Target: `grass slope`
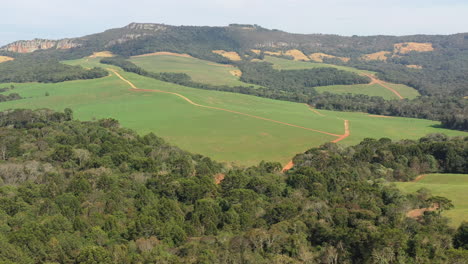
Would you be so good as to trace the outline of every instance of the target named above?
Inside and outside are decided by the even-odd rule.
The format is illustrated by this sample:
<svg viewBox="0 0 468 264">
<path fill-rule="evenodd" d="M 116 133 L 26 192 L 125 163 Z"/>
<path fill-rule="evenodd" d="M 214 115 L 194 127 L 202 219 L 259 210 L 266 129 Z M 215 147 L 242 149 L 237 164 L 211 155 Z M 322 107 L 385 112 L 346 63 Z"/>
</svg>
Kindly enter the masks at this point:
<svg viewBox="0 0 468 264">
<path fill-rule="evenodd" d="M 239 77 L 232 75 L 235 71 L 239 72 L 239 68 L 229 65 L 225 65 L 190 57 L 184 57 L 169 55 L 151 55 L 153 56 L 137 57 L 130 58 L 130 61 L 143 68 L 148 71 L 155 72 L 170 72 L 185 73 L 192 77 L 192 81 L 215 85 L 240 86 L 244 86 L 248 87 L 253 85 L 239 81 Z"/>
<path fill-rule="evenodd" d="M 320 93 L 328 92 L 338 94 L 349 94 L 347 93 L 356 94 L 364 94 L 370 96 L 380 96 L 388 100 L 394 99 L 398 99 L 398 97 L 388 89 L 384 89 L 378 84 L 358 84 L 354 85 L 335 85 L 315 87 L 316 91 Z"/>
<path fill-rule="evenodd" d="M 15 108 L 49 108 L 60 110 L 69 107 L 73 109 L 76 117 L 82 120 L 90 120 L 96 118 L 112 117 L 119 120 L 123 126 L 131 128 L 141 133 L 153 132 L 180 147 L 189 151 L 206 155 L 220 161 L 232 161 L 244 165 L 251 165 L 263 160 L 287 162 L 296 154 L 337 138 L 332 136 L 227 112 L 197 107 L 174 95 L 169 94 L 131 91 L 129 85 L 113 74 L 100 79 L 74 81 L 52 84 L 40 84 L 36 83 L 16 84 L 15 92 L 26 98 L 21 100 L 0 103 L 0 110 Z M 274 100 L 239 94 L 196 89 L 163 82 L 123 71 L 108 65 L 99 65 L 108 68 L 117 69 L 123 77 L 142 89 L 155 89 L 179 93 L 202 105 L 218 107 L 280 121 L 308 128 L 320 130 L 336 134 L 344 134 L 343 118 L 350 121 L 351 136 L 342 141 L 343 145 L 357 144 L 365 137 L 388 137 L 394 139 L 410 138 L 415 139 L 430 133 L 445 133 L 451 136 L 458 135 L 468 135 L 468 133 L 437 128 L 437 122 L 405 118 L 381 118 L 371 117 L 365 114 L 327 111 L 319 111 L 326 116 L 319 116 L 303 104 Z M 69 61 L 70 64 L 80 64 L 86 67 L 99 66 L 98 59 L 88 58 L 76 61 Z"/>
<path fill-rule="evenodd" d="M 456 227 L 463 221 L 468 221 L 468 174 L 429 174 L 419 181 L 417 182 L 400 182 L 395 184 L 403 191 L 409 193 L 414 192 L 422 188 L 426 188 L 431 190 L 432 194 L 445 197 L 451 200 L 455 207 L 453 209 L 443 212 L 443 215 L 450 218 L 452 226 Z"/>
<path fill-rule="evenodd" d="M 359 85 L 338 85 L 317 87 L 315 88 L 319 93 L 327 92 L 341 94 L 349 93 L 356 94 L 363 94 L 371 96 L 380 96 L 386 99 L 398 99 L 398 97 L 389 90 L 379 84 L 367 85 Z M 352 72 L 359 74 L 368 74 L 375 75 L 375 72 L 367 71 L 345 66 L 334 65 L 332 64 L 296 61 L 290 60 L 269 56 L 265 56 L 264 60 L 273 64 L 273 68 L 280 70 L 290 70 L 307 69 L 329 67 Z M 387 83 L 387 85 L 394 89 L 405 98 L 412 99 L 419 96 L 419 92 L 411 87 L 401 84 L 393 84 Z"/>
</svg>

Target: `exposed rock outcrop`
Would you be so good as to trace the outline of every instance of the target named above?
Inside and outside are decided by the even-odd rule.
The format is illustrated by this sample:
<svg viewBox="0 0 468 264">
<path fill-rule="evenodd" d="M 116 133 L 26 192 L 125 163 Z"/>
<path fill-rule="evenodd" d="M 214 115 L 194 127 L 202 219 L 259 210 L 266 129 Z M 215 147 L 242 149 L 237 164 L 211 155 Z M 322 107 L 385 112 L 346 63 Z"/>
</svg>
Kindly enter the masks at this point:
<svg viewBox="0 0 468 264">
<path fill-rule="evenodd" d="M 68 49 L 80 46 L 80 44 L 76 43 L 71 39 L 56 40 L 38 39 L 30 40 L 25 41 L 23 40 L 14 42 L 3 47 L 0 50 L 5 50 L 10 52 L 21 53 L 29 53 L 33 52 L 37 50 L 53 49 Z"/>
</svg>

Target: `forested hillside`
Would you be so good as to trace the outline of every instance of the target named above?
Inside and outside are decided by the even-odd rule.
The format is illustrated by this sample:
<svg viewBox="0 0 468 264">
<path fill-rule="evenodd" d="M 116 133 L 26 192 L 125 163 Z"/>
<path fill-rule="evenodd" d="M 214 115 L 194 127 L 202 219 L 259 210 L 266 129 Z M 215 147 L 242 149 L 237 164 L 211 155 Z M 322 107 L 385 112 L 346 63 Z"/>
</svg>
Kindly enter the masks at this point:
<svg viewBox="0 0 468 264">
<path fill-rule="evenodd" d="M 58 61 L 68 59 L 76 59 L 91 55 L 95 52 L 107 50 L 124 58 L 129 56 L 161 51 L 189 54 L 194 57 L 225 64 L 234 64 L 242 70 L 242 81 L 262 86 L 266 89 L 252 89 L 248 87 L 235 87 L 215 86 L 193 82 L 187 75 L 176 73 L 150 73 L 126 64 L 126 69 L 140 74 L 196 88 L 236 92 L 277 99 L 308 103 L 318 108 L 346 111 L 364 111 L 368 113 L 421 118 L 441 121 L 443 126 L 451 129 L 468 130 L 468 107 L 464 97 L 468 96 L 468 33 L 450 35 L 376 36 L 355 36 L 349 37 L 321 34 L 294 34 L 274 29 L 270 30 L 257 25 L 244 25 L 234 24 L 224 27 L 173 26 L 161 24 L 133 23 L 126 26 L 87 36 L 59 41 L 38 40 L 16 42 L 1 48 L 0 53 L 16 59 L 0 64 L 0 82 L 25 82 L 30 81 L 51 82 L 102 77 L 107 73 L 100 69 L 85 70 L 81 68 L 62 65 Z M 375 72 L 379 78 L 395 83 L 405 84 L 414 88 L 425 97 L 408 102 L 384 102 L 379 99 L 362 96 L 319 94 L 312 87 L 323 85 L 367 83 L 367 78 L 332 69 L 283 71 L 276 71 L 267 65 L 256 61 L 263 58 L 265 54 L 291 59 L 309 61 L 319 56 L 321 61 L 339 65 L 344 65 Z M 236 56 L 235 62 L 223 56 L 223 52 L 233 52 Z M 21 54 L 16 52 L 24 51 L 26 47 L 34 53 Z"/>
<path fill-rule="evenodd" d="M 279 163 L 265 161 L 251 168 L 228 168 L 201 155 L 191 154 L 169 145 L 153 134 L 140 136 L 130 130 L 121 128 L 116 120 L 106 119 L 90 122 L 73 121 L 73 112 L 67 108 L 63 114 L 46 110 L 16 110 L 0 113 L 0 262 L 9 263 L 317 263 L 463 263 L 468 255 L 467 224 L 463 224 L 458 230 L 451 229 L 439 212 L 451 208 L 450 201 L 441 197 L 435 197 L 426 191 L 413 195 L 403 195 L 387 180 L 407 180 L 422 172 L 440 172 L 467 173 L 467 138 L 449 139 L 440 135 L 432 135 L 416 141 L 392 142 L 388 139 L 366 140 L 357 146 L 346 148 L 331 143 L 295 157 L 296 167 L 284 174 Z M 440 204 L 438 211 L 427 212 L 420 221 L 404 216 L 409 208 L 427 207 L 433 203 Z"/>
<path fill-rule="evenodd" d="M 328 34 L 295 34 L 273 29 L 267 29 L 257 25 L 242 25 L 234 24 L 224 27 L 171 26 L 162 24 L 140 23 L 132 23 L 124 27 L 108 30 L 104 32 L 71 39 L 65 39 L 61 42 L 43 40 L 48 49 L 41 49 L 41 40 L 33 40 L 35 54 L 48 58 L 65 59 L 75 59 L 90 55 L 96 51 L 109 50 L 118 55 L 127 56 L 163 51 L 189 54 L 195 57 L 223 63 L 231 63 L 229 59 L 213 52 L 213 50 L 235 51 L 245 60 L 256 56 L 252 49 L 262 52 L 284 52 L 290 50 L 298 50 L 307 56 L 313 53 L 331 56 L 323 60 L 338 64 L 345 64 L 379 72 L 381 77 L 392 82 L 408 84 L 424 95 L 448 94 L 468 96 L 466 89 L 468 82 L 465 74 L 468 66 L 468 34 L 440 35 L 384 36 L 357 36 L 347 37 Z M 15 51 L 21 50 L 23 42 L 15 42 L 0 49 L 0 54 L 16 57 Z M 429 44 L 431 48 L 423 52 L 406 48 L 407 43 Z M 379 52 L 388 54 L 383 60 L 362 60 L 363 56 Z M 332 56 L 350 59 L 343 61 Z M 407 68 L 412 65 L 418 68 Z"/>
</svg>

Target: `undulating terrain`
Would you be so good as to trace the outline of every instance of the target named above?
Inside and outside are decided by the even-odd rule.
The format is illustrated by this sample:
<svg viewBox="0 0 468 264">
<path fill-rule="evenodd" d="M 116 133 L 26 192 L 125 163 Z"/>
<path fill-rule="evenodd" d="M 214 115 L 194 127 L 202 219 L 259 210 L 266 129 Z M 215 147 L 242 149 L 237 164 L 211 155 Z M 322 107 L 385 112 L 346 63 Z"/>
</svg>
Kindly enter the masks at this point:
<svg viewBox="0 0 468 264">
<path fill-rule="evenodd" d="M 162 24 L 134 23 L 83 37 L 56 40 L 39 39 L 15 42 L 0 48 L 0 263 L 465 263 L 468 258 L 468 213 L 466 186 L 468 166 L 468 34 L 438 35 L 344 37 L 324 34 L 294 34 L 255 25 L 234 24 L 224 27 L 171 26 Z"/>
</svg>

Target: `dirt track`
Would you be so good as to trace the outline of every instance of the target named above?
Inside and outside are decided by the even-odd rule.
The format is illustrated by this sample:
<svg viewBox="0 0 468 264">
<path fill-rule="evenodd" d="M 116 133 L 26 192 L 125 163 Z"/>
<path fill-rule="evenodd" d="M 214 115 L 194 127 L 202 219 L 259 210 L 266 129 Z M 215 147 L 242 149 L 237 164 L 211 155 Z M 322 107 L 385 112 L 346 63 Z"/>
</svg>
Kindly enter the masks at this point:
<svg viewBox="0 0 468 264">
<path fill-rule="evenodd" d="M 318 115 L 322 116 L 326 116 L 324 115 L 311 106 L 307 104 L 305 104 L 308 108 L 310 110 Z"/>
<path fill-rule="evenodd" d="M 426 174 L 423 174 L 418 176 L 411 182 L 417 182 L 421 180 L 427 176 Z"/>
<path fill-rule="evenodd" d="M 384 81 L 381 80 L 376 78 L 375 76 L 368 74 L 362 74 L 365 76 L 370 78 L 371 79 L 371 83 L 369 84 L 378 84 L 383 87 L 389 90 L 395 94 L 400 100 L 404 99 L 404 97 L 395 90 L 387 85 Z"/>
<path fill-rule="evenodd" d="M 336 143 L 343 140 L 348 137 L 350 136 L 349 122 L 348 120 L 344 120 L 344 125 L 345 133 L 342 135 L 341 135 L 336 139 L 330 142 L 335 143 Z M 292 160 L 289 162 L 283 167 L 282 172 L 285 172 L 291 169 L 294 165 L 293 161 Z"/>
<path fill-rule="evenodd" d="M 339 135 L 319 130 L 304 127 L 292 124 L 271 119 L 244 113 L 227 109 L 216 107 L 202 105 L 194 102 L 188 98 L 182 95 L 177 93 L 159 90 L 153 89 L 142 89 L 138 88 L 132 83 L 123 77 L 116 71 L 107 67 L 107 70 L 111 71 L 118 77 L 129 85 L 134 91 L 145 92 L 153 92 L 171 94 L 175 95 L 183 99 L 189 103 L 195 106 L 210 109 L 222 111 L 236 114 L 250 117 L 258 119 L 276 123 L 284 125 L 298 128 L 306 130 L 324 134 L 333 136 L 338 137 L 342 137 Z"/>
<path fill-rule="evenodd" d="M 341 135 L 330 133 L 323 131 L 312 129 L 300 126 L 279 121 L 262 117 L 257 116 L 235 111 L 227 109 L 209 106 L 202 105 L 194 102 L 188 98 L 182 95 L 177 93 L 159 90 L 149 89 L 141 89 L 136 87 L 133 83 L 126 79 L 113 69 L 108 68 L 106 69 L 112 72 L 119 78 L 123 81 L 127 83 L 134 91 L 143 92 L 156 92 L 161 93 L 172 94 L 177 96 L 183 99 L 194 106 L 211 109 L 233 113 L 250 117 L 267 121 L 298 128 L 306 130 L 324 134 L 334 136 L 338 138 L 330 142 L 336 143 L 350 136 L 349 124 L 349 120 L 344 120 L 344 125 L 345 133 Z M 290 169 L 294 166 L 293 161 L 291 161 L 281 170 L 284 172 Z M 314 111 L 318 114 L 323 116 L 325 116 L 317 111 Z M 312 110 L 316 110 L 315 109 L 308 108 Z"/>
<path fill-rule="evenodd" d="M 345 139 L 350 136 L 349 123 L 349 121 L 348 120 L 344 120 L 344 125 L 345 133 L 338 138 L 330 142 L 335 143 L 336 143 Z"/>
</svg>

